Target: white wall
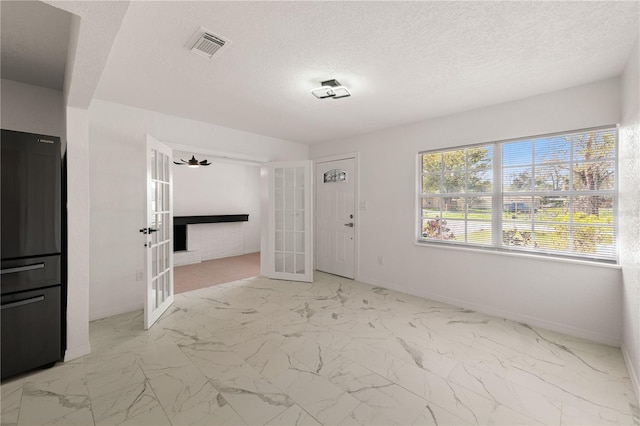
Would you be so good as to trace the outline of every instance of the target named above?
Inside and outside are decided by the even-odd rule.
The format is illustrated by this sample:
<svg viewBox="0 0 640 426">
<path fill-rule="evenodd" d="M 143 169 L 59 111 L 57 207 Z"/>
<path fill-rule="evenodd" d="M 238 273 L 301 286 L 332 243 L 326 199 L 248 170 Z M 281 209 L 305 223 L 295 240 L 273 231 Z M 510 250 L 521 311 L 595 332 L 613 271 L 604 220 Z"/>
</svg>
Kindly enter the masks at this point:
<svg viewBox="0 0 640 426">
<path fill-rule="evenodd" d="M 623 77 L 623 101 L 622 122 L 620 130 L 620 146 L 619 150 L 621 171 L 619 180 L 620 232 L 620 258 L 622 267 L 624 288 L 623 297 L 623 343 L 622 348 L 636 394 L 640 403 L 640 189 L 640 130 L 640 46 L 637 42 L 628 61 Z"/>
<path fill-rule="evenodd" d="M 332 143 L 311 146 L 310 158 L 353 152 L 360 152 L 360 202 L 367 202 L 367 210 L 359 211 L 359 264 L 357 276 L 362 281 L 545 327 L 577 336 L 615 345 L 621 342 L 621 270 L 616 267 L 442 247 L 416 245 L 416 154 L 422 150 L 485 142 L 618 123 L 620 119 L 621 100 L 619 79 L 609 79 L 601 82 L 382 131 Z M 383 265 L 378 264 L 378 256 L 383 257 Z"/>
<path fill-rule="evenodd" d="M 187 233 L 188 245 L 188 252 L 175 253 L 174 258 L 174 265 L 179 265 L 175 258 L 185 256 L 187 260 L 194 259 L 190 262 L 186 261 L 184 264 L 247 254 L 244 249 L 244 228 L 249 222 L 229 222 L 227 223 L 206 223 L 189 225 Z"/>
<path fill-rule="evenodd" d="M 57 136 L 61 137 L 63 146 L 66 142 L 65 107 L 64 103 L 63 92 L 4 79 L 0 82 L 1 98 L 1 125 L 3 129 Z"/>
<path fill-rule="evenodd" d="M 243 222 L 239 228 L 241 241 L 238 254 L 254 253 L 260 250 L 260 199 L 259 188 L 260 170 L 258 166 L 227 162 L 205 155 L 194 153 L 199 160 L 207 159 L 215 164 L 195 169 L 184 166 L 173 165 L 174 189 L 174 216 L 206 215 L 249 214 L 249 222 Z M 191 157 L 185 154 L 173 155 L 178 162 L 180 157 L 187 160 Z M 219 223 L 211 226 L 220 226 Z"/>
<path fill-rule="evenodd" d="M 95 319 L 142 308 L 145 282 L 136 281 L 136 270 L 143 270 L 143 237 L 138 231 L 144 225 L 145 182 L 145 133 L 150 134 L 161 141 L 184 145 L 198 146 L 219 152 L 234 153 L 277 161 L 308 158 L 308 147 L 301 144 L 208 124 L 97 100 L 89 108 L 90 174 L 91 192 L 91 260 L 90 299 L 90 318 Z"/>
<path fill-rule="evenodd" d="M 67 176 L 68 250 L 68 277 L 67 316 L 67 351 L 65 355 L 65 361 L 71 360 L 90 353 L 89 328 L 89 303 L 90 253 L 90 200 L 88 128 L 88 111 L 82 108 L 66 107 L 66 120 L 68 141 L 67 146 Z"/>
</svg>

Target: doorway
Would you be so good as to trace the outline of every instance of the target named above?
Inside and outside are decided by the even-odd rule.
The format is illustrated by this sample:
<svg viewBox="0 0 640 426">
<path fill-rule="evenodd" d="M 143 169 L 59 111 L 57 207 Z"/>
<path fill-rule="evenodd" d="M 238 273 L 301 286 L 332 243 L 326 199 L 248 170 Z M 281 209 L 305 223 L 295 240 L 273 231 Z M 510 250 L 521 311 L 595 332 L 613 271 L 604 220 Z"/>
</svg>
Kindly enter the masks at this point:
<svg viewBox="0 0 640 426">
<path fill-rule="evenodd" d="M 174 232 L 182 231 L 182 244 L 174 247 L 175 283 L 176 294 L 259 275 L 260 227 L 261 220 L 260 201 L 260 161 L 236 159 L 240 155 L 213 153 L 199 147 L 188 148 L 178 145 L 174 152 L 174 160 L 187 159 L 194 155 L 199 160 L 206 160 L 212 164 L 206 167 L 192 168 L 181 165 L 173 165 L 174 189 L 174 217 L 178 226 L 174 226 Z"/>
<path fill-rule="evenodd" d="M 356 264 L 356 243 L 358 219 L 356 208 L 356 192 L 357 186 L 356 157 L 351 157 L 327 161 L 317 161 L 315 167 L 315 203 L 316 207 L 315 228 L 315 269 L 321 271 L 355 280 Z"/>
</svg>

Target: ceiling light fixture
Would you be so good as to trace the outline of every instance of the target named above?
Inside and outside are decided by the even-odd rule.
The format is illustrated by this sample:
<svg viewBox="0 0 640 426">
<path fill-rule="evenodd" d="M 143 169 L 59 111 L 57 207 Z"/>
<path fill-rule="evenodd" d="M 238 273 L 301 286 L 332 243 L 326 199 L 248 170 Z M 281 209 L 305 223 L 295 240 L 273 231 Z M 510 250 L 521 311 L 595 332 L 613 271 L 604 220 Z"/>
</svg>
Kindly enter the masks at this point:
<svg viewBox="0 0 640 426">
<path fill-rule="evenodd" d="M 196 168 L 200 166 L 207 166 L 212 164 L 214 164 L 207 161 L 209 160 L 204 160 L 200 161 L 196 160 L 194 154 L 191 159 L 187 161 L 180 159 L 183 162 L 178 162 L 174 161 L 174 164 L 179 165 L 187 165 L 192 168 Z"/>
<path fill-rule="evenodd" d="M 342 86 L 337 80 L 334 79 L 321 82 L 321 87 L 311 90 L 311 92 L 316 98 L 321 99 L 329 98 L 336 99 L 347 97 L 351 96 L 351 92 L 347 88 Z"/>
</svg>

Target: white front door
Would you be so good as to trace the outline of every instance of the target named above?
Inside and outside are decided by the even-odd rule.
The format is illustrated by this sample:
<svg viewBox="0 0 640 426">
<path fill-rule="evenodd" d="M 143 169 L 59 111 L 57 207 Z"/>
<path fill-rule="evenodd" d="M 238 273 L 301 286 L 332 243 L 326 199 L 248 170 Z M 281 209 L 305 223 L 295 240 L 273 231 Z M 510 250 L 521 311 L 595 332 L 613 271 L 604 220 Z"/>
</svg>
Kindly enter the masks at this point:
<svg viewBox="0 0 640 426">
<path fill-rule="evenodd" d="M 355 171 L 355 158 L 349 158 L 333 161 L 316 163 L 315 177 L 316 205 L 316 222 L 315 264 L 317 270 L 353 279 L 355 275 L 355 231 L 357 224 L 355 201 L 356 178 Z"/>
<path fill-rule="evenodd" d="M 144 308 L 144 329 L 149 329 L 168 307 L 172 304 L 174 299 L 173 276 L 173 216 L 172 212 L 173 206 L 172 175 L 171 171 L 172 149 L 147 134 L 147 192 L 146 227 L 141 230 L 145 235 L 146 287 L 146 296 Z"/>
<path fill-rule="evenodd" d="M 266 179 L 267 193 L 266 203 L 267 213 L 265 250 L 261 255 L 261 274 L 271 278 L 299 281 L 313 282 L 313 263 L 312 182 L 312 170 L 310 160 L 284 163 L 273 163 L 263 166 L 261 172 L 262 178 Z"/>
</svg>

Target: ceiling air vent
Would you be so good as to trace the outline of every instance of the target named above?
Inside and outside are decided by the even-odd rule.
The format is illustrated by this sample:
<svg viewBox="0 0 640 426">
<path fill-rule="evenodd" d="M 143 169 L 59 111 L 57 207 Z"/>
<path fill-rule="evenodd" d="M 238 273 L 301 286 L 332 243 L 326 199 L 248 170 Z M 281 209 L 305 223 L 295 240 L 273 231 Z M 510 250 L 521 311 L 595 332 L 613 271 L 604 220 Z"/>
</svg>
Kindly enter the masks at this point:
<svg viewBox="0 0 640 426">
<path fill-rule="evenodd" d="M 218 53 L 230 42 L 219 36 L 213 34 L 207 30 L 201 28 L 192 38 L 189 44 L 192 52 L 201 56 L 208 58 L 212 58 L 214 54 Z"/>
</svg>

